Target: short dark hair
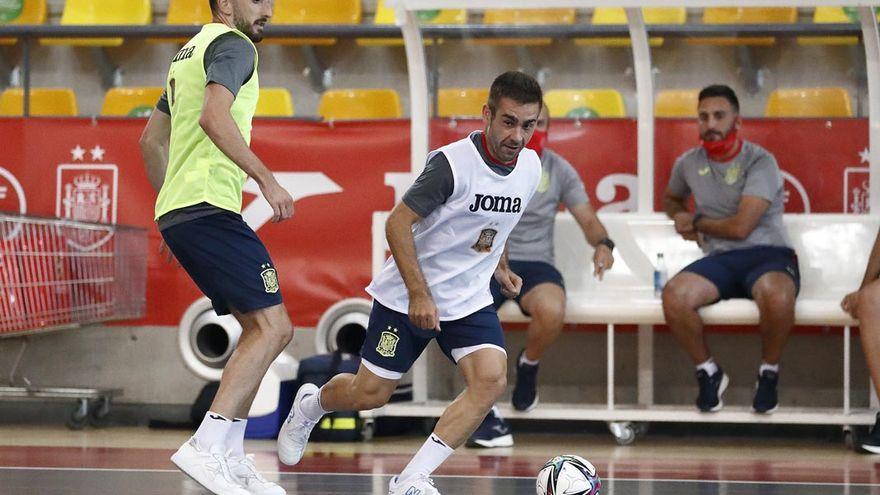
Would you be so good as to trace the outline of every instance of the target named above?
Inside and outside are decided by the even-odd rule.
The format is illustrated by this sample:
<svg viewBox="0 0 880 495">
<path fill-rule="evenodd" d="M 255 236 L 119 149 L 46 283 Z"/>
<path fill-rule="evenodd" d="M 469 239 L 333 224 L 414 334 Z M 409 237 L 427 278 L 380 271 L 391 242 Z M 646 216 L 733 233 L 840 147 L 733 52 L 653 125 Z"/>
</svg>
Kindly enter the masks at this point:
<svg viewBox="0 0 880 495">
<path fill-rule="evenodd" d="M 218 0 L 209 0 L 209 4 L 212 14 L 217 14 L 219 10 Z"/>
<path fill-rule="evenodd" d="M 726 85 L 718 84 L 705 87 L 701 90 L 698 97 L 698 102 L 702 102 L 704 99 L 712 97 L 722 97 L 728 100 L 735 112 L 739 113 L 740 107 L 738 98 L 733 89 Z"/>
<path fill-rule="evenodd" d="M 537 103 L 542 106 L 543 98 L 543 93 L 539 83 L 531 76 L 519 71 L 508 71 L 498 76 L 492 84 L 487 104 L 494 116 L 498 104 L 502 98 L 509 98 L 520 104 L 526 104 Z"/>
</svg>

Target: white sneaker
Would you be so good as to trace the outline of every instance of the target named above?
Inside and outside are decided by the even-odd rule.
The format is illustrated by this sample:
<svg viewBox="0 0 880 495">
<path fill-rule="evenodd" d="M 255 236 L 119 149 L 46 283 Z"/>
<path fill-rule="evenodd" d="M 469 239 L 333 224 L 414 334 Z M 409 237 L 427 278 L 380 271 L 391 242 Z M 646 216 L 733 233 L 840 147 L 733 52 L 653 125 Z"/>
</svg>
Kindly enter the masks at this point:
<svg viewBox="0 0 880 495">
<path fill-rule="evenodd" d="M 240 458 L 233 457 L 229 458 L 229 467 L 230 471 L 238 483 L 249 493 L 253 495 L 286 495 L 286 491 L 281 486 L 266 479 L 258 472 L 255 466 L 253 455 L 248 455 Z"/>
<path fill-rule="evenodd" d="M 315 384 L 304 384 L 297 392 L 290 412 L 279 433 L 277 442 L 279 459 L 286 465 L 295 465 L 301 460 L 312 430 L 318 421 L 312 421 L 305 416 L 300 407 L 304 396 L 317 394 L 319 389 Z"/>
<path fill-rule="evenodd" d="M 388 495 L 441 495 L 439 491 L 435 488 L 432 480 L 426 475 L 417 475 L 403 482 L 399 482 L 396 476 L 392 478 L 389 484 L 389 488 Z"/>
<path fill-rule="evenodd" d="M 177 452 L 171 456 L 171 461 L 183 472 L 212 493 L 219 495 L 249 495 L 248 491 L 238 485 L 229 468 L 226 453 L 216 446 L 208 450 L 202 448 L 196 438 L 192 438 L 179 448 Z"/>
</svg>

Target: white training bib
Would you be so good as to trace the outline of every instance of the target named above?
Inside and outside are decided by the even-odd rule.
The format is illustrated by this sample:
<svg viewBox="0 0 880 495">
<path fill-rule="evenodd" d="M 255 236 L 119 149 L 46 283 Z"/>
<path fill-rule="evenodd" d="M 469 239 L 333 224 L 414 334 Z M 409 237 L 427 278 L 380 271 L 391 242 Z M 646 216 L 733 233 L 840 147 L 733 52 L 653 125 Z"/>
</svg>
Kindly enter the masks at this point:
<svg viewBox="0 0 880 495">
<path fill-rule="evenodd" d="M 519 155 L 517 164 L 509 175 L 502 176 L 492 171 L 484 161 L 471 139 L 467 137 L 433 152 L 444 153 L 450 164 L 454 180 L 453 192 L 446 202 L 414 226 L 414 238 L 417 258 L 442 321 L 457 320 L 493 303 L 489 284 L 503 252 L 506 241 L 536 189 L 542 173 L 539 156 L 531 149 L 523 149 Z M 365 290 L 381 304 L 395 311 L 406 314 L 409 306 L 408 292 L 392 255 L 386 262 L 381 272 Z"/>
</svg>

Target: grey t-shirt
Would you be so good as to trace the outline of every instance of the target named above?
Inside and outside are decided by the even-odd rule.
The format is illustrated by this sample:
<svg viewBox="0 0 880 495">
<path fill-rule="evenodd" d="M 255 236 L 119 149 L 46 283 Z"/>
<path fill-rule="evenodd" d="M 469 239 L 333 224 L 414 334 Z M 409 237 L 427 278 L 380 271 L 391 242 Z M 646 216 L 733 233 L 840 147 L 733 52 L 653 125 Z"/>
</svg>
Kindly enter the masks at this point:
<svg viewBox="0 0 880 495">
<path fill-rule="evenodd" d="M 429 216 L 436 208 L 445 203 L 454 191 L 454 177 L 447 157 L 441 151 L 434 151 L 428 158 L 425 168 L 401 199 L 404 203 L 422 218 Z M 486 165 L 497 174 L 505 176 L 512 172 L 516 165 L 505 165 L 496 163 L 489 155 L 482 143 L 482 132 L 474 132 L 469 136 Z"/>
<path fill-rule="evenodd" d="M 561 203 L 570 209 L 590 201 L 584 185 L 577 172 L 564 158 L 551 150 L 545 149 L 541 160 L 542 166 L 542 176 L 537 190 L 525 209 L 519 222 L 510 235 L 508 241 L 508 252 L 510 260 L 527 261 L 538 261 L 554 264 L 554 235 L 555 217 Z"/>
<path fill-rule="evenodd" d="M 234 32 L 227 32 L 213 40 L 206 50 L 203 58 L 206 75 L 206 84 L 213 82 L 224 86 L 235 96 L 246 82 L 250 80 L 254 70 L 255 60 L 255 52 L 253 46 L 246 40 Z M 163 91 L 156 108 L 170 116 L 170 109 L 166 95 Z"/>
<path fill-rule="evenodd" d="M 235 97 L 243 85 L 252 77 L 255 63 L 255 52 L 251 44 L 235 33 L 229 32 L 216 38 L 206 49 L 204 60 L 206 75 L 206 84 L 211 82 L 224 85 Z M 210 215 L 227 211 L 207 203 L 206 202 L 170 211 L 157 220 L 159 230 L 163 230 L 173 226 Z M 156 106 L 158 110 L 170 115 L 170 109 L 166 94 L 163 92 Z"/>
<path fill-rule="evenodd" d="M 760 197 L 770 202 L 770 206 L 765 212 L 752 232 L 744 241 L 732 240 L 703 235 L 703 251 L 708 254 L 759 246 L 771 246 L 790 247 L 791 243 L 783 224 L 784 197 L 783 178 L 775 159 L 766 149 L 744 140 L 742 150 L 736 158 L 726 164 L 710 161 L 703 147 L 693 148 L 678 158 L 673 168 L 668 188 L 673 195 L 684 198 L 693 193 L 695 200 L 697 214 L 716 219 L 731 217 L 737 213 L 742 196 L 746 195 Z"/>
</svg>

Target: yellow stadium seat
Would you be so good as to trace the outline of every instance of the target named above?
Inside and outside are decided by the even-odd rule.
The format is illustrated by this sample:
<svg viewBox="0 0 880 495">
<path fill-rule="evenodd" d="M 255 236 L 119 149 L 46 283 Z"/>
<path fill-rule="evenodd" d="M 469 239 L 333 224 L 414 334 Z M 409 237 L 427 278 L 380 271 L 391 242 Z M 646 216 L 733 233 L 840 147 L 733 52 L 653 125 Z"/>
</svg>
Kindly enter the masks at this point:
<svg viewBox="0 0 880 495">
<path fill-rule="evenodd" d="M 575 23 L 576 15 L 576 9 L 556 8 L 558 9 L 494 9 L 486 10 L 484 14 L 483 23 L 489 25 L 569 25 Z M 552 43 L 552 38 L 487 38 L 473 41 L 481 44 L 530 46 L 547 45 Z"/>
<path fill-rule="evenodd" d="M 813 23 L 817 24 L 838 23 L 842 24 L 847 23 L 855 23 L 859 21 L 857 12 L 854 8 L 840 7 L 815 7 L 813 18 Z M 804 45 L 855 45 L 859 43 L 859 38 L 855 36 L 803 36 L 797 38 L 799 44 Z"/>
<path fill-rule="evenodd" d="M 0 8 L 0 25 L 45 24 L 47 17 L 47 9 L 46 0 L 23 0 L 20 11 L 17 8 L 7 9 Z M 17 42 L 17 38 L 0 38 L 0 45 L 11 45 Z M 13 1 L 13 5 L 16 5 Z"/>
<path fill-rule="evenodd" d="M 60 23 L 62 25 L 148 25 L 152 23 L 152 11 L 150 0 L 66 0 Z M 123 42 L 123 38 L 64 38 L 60 39 L 41 39 L 41 44 L 52 45 L 101 46 L 120 46 Z"/>
<path fill-rule="evenodd" d="M 438 91 L 438 116 L 443 117 L 480 117 L 482 114 L 482 109 L 489 97 L 489 90 L 485 88 L 457 88 L 455 89 L 442 89 Z"/>
<path fill-rule="evenodd" d="M 166 25 L 203 25 L 212 22 L 212 14 L 210 8 L 209 2 L 205 0 L 169 0 L 166 18 Z M 170 42 L 182 44 L 186 42 L 188 38 L 181 37 L 179 38 L 149 38 L 148 42 Z"/>
<path fill-rule="evenodd" d="M 417 16 L 422 24 L 431 25 L 461 25 L 467 23 L 467 11 L 464 9 L 442 9 L 438 10 L 426 10 L 417 12 Z M 395 13 L 393 9 L 385 5 L 385 0 L 378 0 L 373 25 L 392 25 L 396 24 Z M 356 43 L 362 46 L 402 46 L 403 42 L 402 38 L 359 38 Z"/>
<path fill-rule="evenodd" d="M 649 7 L 641 9 L 646 24 L 670 24 L 681 25 L 687 22 L 687 13 L 685 8 L 664 8 Z M 610 7 L 594 8 L 591 24 L 596 25 L 622 25 L 628 22 L 624 8 Z M 575 43 L 579 45 L 618 47 L 630 46 L 631 42 L 627 36 L 619 38 L 575 38 Z M 660 37 L 652 37 L 649 41 L 650 46 L 655 47 L 662 46 L 664 40 Z"/>
<path fill-rule="evenodd" d="M 323 24 L 339 24 L 348 25 L 361 23 L 362 13 L 360 0 L 276 0 L 274 6 L 274 16 L 271 24 L 282 25 Z M 266 40 L 265 42 L 293 45 L 333 45 L 338 41 L 334 38 L 299 38 L 279 39 L 275 38 Z"/>
<path fill-rule="evenodd" d="M 33 116 L 76 116 L 78 112 L 76 97 L 72 89 L 68 88 L 31 88 L 29 102 L 29 113 Z M 22 88 L 8 88 L 0 94 L 0 116 L 23 116 L 24 93 Z"/>
<path fill-rule="evenodd" d="M 150 115 L 164 90 L 162 87 L 120 87 L 108 90 L 104 98 L 101 110 L 101 116 L 107 116 L 146 117 Z"/>
<path fill-rule="evenodd" d="M 261 88 L 255 114 L 258 117 L 294 117 L 294 106 L 290 92 L 284 88 Z"/>
<path fill-rule="evenodd" d="M 792 24 L 797 22 L 797 7 L 759 7 L 747 8 L 725 7 L 714 7 L 703 10 L 703 24 Z M 777 40 L 773 37 L 711 37 L 709 38 L 693 38 L 688 40 L 689 43 L 703 45 L 707 44 L 728 46 L 739 45 L 770 46 Z"/>
<path fill-rule="evenodd" d="M 547 91 L 545 95 L 545 101 L 548 106 L 551 117 L 586 118 L 599 118 L 626 117 L 625 105 L 621 94 L 617 90 L 611 89 L 559 89 Z"/>
<path fill-rule="evenodd" d="M 826 87 L 824 88 L 800 88 L 778 89 L 773 91 L 770 96 L 765 111 L 765 117 L 853 117 L 849 94 L 846 89 L 838 87 Z"/>
<path fill-rule="evenodd" d="M 340 90 L 329 90 L 323 93 L 319 101 L 318 114 L 325 120 L 360 120 L 400 118 L 402 114 L 398 93 L 391 89 L 342 89 Z"/>
<path fill-rule="evenodd" d="M 697 112 L 699 89 L 692 90 L 665 90 L 661 91 L 656 95 L 655 102 L 655 117 L 661 117 L 675 118 L 686 117 L 695 117 Z"/>
</svg>

